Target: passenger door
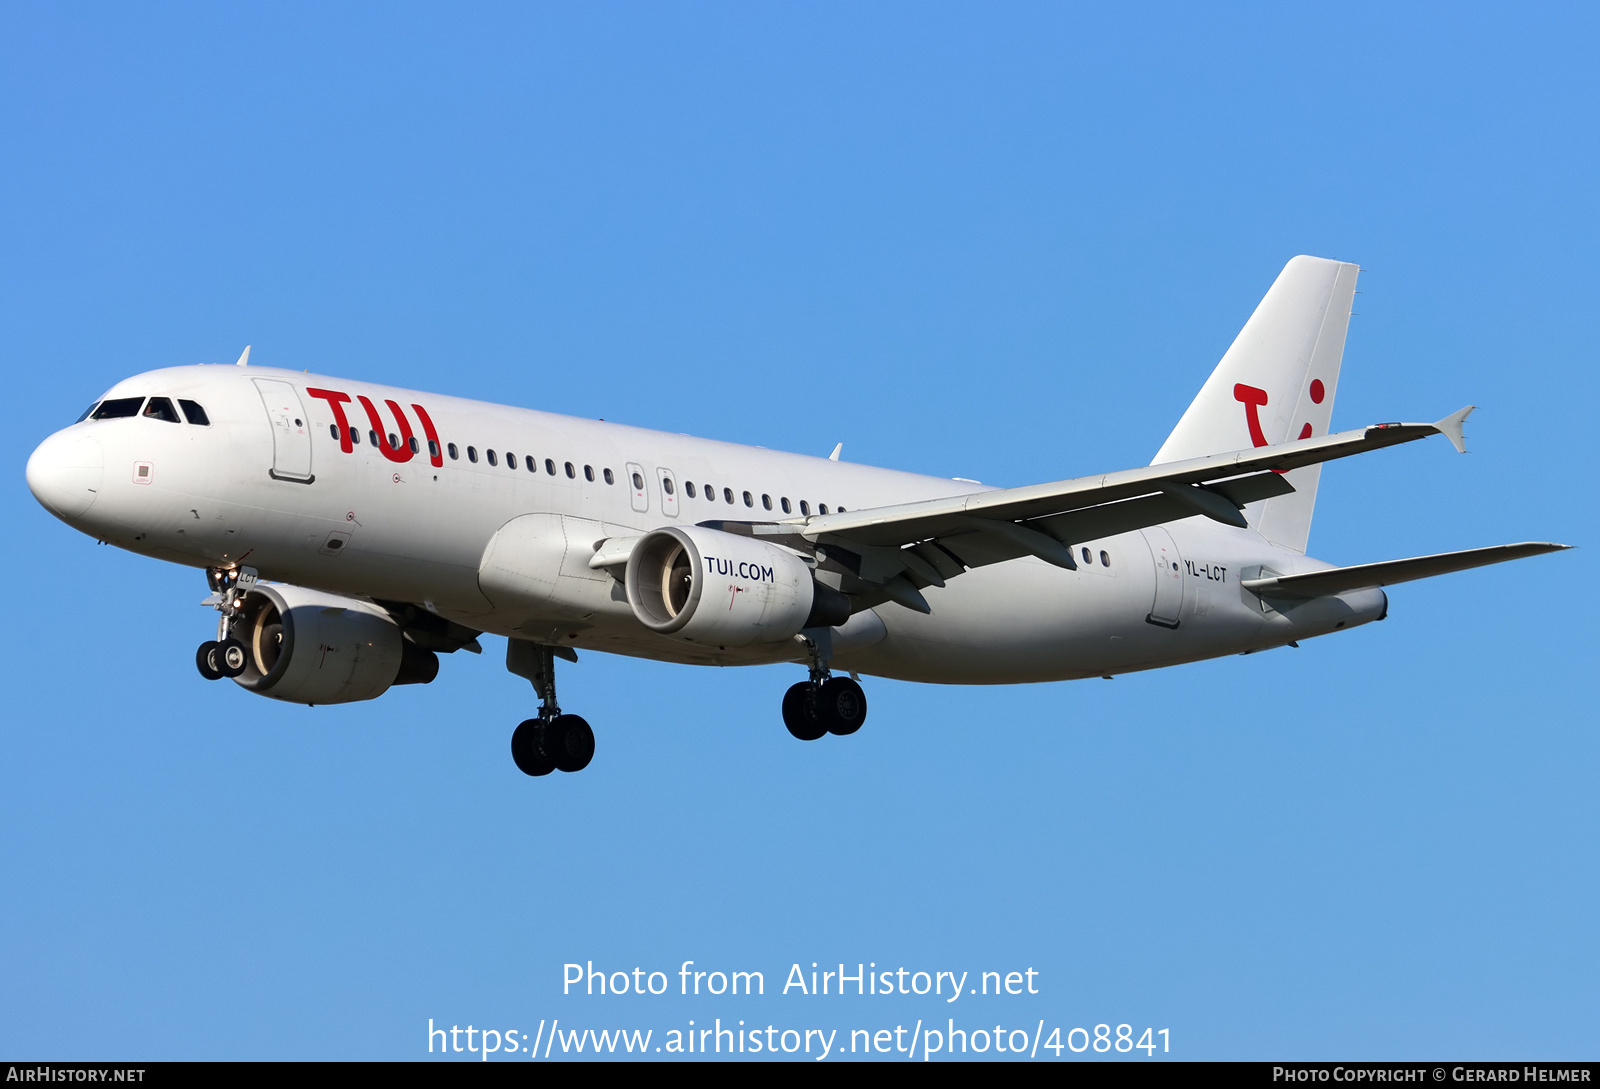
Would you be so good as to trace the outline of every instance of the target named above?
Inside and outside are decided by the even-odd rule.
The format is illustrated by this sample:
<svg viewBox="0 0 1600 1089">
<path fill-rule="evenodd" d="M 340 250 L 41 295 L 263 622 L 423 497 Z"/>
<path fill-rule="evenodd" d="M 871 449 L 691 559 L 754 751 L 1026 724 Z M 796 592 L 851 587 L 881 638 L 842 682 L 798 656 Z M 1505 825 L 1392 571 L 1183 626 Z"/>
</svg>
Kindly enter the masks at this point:
<svg viewBox="0 0 1600 1089">
<path fill-rule="evenodd" d="M 1175 629 L 1179 624 L 1183 605 L 1184 585 L 1181 556 L 1170 534 L 1164 527 L 1149 527 L 1141 531 L 1149 548 L 1154 568 L 1155 586 L 1151 609 L 1146 619 L 1148 623 Z"/>
<path fill-rule="evenodd" d="M 306 414 L 297 392 L 290 383 L 271 379 L 254 379 L 271 424 L 274 444 L 273 465 L 268 474 L 275 479 L 304 483 L 313 483 L 311 436 Z"/>
</svg>

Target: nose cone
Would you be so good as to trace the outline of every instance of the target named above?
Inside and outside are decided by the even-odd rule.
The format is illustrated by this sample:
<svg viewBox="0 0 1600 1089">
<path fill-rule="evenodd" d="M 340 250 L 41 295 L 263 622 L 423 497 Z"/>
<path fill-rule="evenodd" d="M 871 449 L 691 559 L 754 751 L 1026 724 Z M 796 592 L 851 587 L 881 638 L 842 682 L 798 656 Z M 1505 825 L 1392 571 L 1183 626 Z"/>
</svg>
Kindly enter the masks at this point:
<svg viewBox="0 0 1600 1089">
<path fill-rule="evenodd" d="M 87 512 L 95 500 L 102 484 L 104 457 L 100 444 L 90 435 L 69 429 L 50 436 L 34 451 L 27 464 L 26 477 L 30 489 L 37 500 L 55 515 L 69 522 Z"/>
</svg>

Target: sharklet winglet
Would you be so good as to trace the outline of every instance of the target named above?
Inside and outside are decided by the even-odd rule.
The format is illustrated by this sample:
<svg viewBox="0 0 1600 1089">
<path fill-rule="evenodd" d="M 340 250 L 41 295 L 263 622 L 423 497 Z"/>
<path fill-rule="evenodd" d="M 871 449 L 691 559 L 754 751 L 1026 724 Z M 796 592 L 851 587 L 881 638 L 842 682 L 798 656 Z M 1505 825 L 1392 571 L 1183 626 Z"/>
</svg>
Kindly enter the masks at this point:
<svg viewBox="0 0 1600 1089">
<path fill-rule="evenodd" d="M 1434 425 L 1452 444 L 1459 453 L 1466 453 L 1463 426 L 1465 419 L 1478 407 L 1474 405 L 1469 405 L 1438 421 Z"/>
</svg>

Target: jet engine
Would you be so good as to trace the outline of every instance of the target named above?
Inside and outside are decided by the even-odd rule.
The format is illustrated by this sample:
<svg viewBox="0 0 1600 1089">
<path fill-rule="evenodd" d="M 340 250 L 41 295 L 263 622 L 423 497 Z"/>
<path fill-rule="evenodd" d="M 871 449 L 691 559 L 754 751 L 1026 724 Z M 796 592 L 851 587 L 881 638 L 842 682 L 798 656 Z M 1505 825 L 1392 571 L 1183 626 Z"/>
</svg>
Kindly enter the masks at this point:
<svg viewBox="0 0 1600 1089">
<path fill-rule="evenodd" d="M 309 705 L 353 702 L 376 698 L 395 684 L 431 683 L 439 671 L 437 655 L 406 640 L 394 619 L 384 609 L 365 601 L 284 584 L 259 584 L 244 597 L 241 618 L 234 623 L 233 636 L 246 647 L 246 670 L 234 680 L 245 689 L 270 698 Z"/>
<path fill-rule="evenodd" d="M 686 641 L 722 647 L 737 647 L 788 640 L 805 627 L 840 625 L 850 615 L 850 603 L 842 593 L 814 582 L 809 565 L 793 551 L 765 541 L 699 526 L 661 528 L 641 537 L 628 556 L 625 582 L 629 602 L 637 619 L 651 630 Z"/>
</svg>

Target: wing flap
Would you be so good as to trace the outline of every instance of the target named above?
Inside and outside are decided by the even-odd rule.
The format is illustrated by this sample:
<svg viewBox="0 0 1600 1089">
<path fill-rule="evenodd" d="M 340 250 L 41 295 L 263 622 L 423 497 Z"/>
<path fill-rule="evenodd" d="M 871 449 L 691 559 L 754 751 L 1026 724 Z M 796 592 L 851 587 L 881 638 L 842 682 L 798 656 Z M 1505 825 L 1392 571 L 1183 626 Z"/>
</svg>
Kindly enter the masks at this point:
<svg viewBox="0 0 1600 1089">
<path fill-rule="evenodd" d="M 1567 549 L 1572 546 L 1547 542 L 1523 542 L 1462 551 L 1380 562 L 1292 575 L 1243 580 L 1241 584 L 1245 589 L 1264 597 L 1295 598 L 1311 598 L 1337 594 L 1351 590 L 1384 586 Z"/>
</svg>

